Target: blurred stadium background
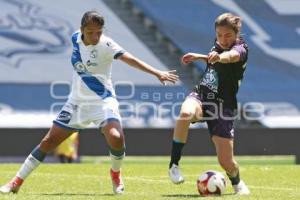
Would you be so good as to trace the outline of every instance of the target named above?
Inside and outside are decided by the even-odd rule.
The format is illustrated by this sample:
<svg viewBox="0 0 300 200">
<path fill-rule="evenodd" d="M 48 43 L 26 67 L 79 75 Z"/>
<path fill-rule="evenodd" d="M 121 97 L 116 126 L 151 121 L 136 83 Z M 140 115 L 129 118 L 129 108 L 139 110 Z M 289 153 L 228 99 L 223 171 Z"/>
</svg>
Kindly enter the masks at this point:
<svg viewBox="0 0 300 200">
<path fill-rule="evenodd" d="M 27 155 L 50 126 L 58 111 L 67 98 L 72 74 L 70 59 L 72 49 L 70 35 L 79 28 L 82 14 L 87 10 L 95 9 L 104 15 L 106 21 L 105 34 L 110 36 L 128 51 L 159 69 L 176 69 L 182 80 L 177 84 L 164 87 L 154 78 L 129 67 L 118 61 L 114 63 L 112 76 L 121 105 L 120 109 L 127 138 L 128 155 L 168 155 L 172 130 L 176 115 L 185 96 L 201 76 L 205 67 L 200 62 L 185 68 L 180 65 L 180 58 L 184 53 L 192 51 L 205 53 L 209 51 L 214 40 L 214 19 L 221 13 L 229 11 L 240 15 L 243 19 L 243 35 L 250 47 L 249 61 L 244 80 L 238 95 L 241 106 L 239 112 L 247 115 L 236 121 L 237 133 L 237 153 L 245 155 L 267 155 L 272 154 L 291 155 L 300 154 L 297 144 L 300 138 L 300 60 L 300 2 L 296 0 L 253 0 L 249 1 L 239 0 L 106 0 L 60 0 L 57 4 L 49 0 L 0 0 L 2 11 L 0 15 L 0 142 L 0 157 Z M 187 147 L 186 154 L 194 155 L 205 154 L 215 154 L 209 142 L 205 124 L 195 124 L 191 132 L 191 144 Z M 85 134 L 81 134 L 80 153 L 86 155 L 106 155 L 105 145 L 103 140 L 92 126 Z M 157 149 L 153 149 L 151 141 L 157 143 Z M 254 144 L 248 144 L 251 139 Z"/>
</svg>

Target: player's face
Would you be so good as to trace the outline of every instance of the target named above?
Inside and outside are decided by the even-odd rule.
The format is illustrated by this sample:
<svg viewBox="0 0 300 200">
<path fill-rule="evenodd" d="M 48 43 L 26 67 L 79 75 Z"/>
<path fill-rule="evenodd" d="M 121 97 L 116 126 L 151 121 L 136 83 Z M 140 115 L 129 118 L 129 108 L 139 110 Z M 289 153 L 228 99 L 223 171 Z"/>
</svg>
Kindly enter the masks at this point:
<svg viewBox="0 0 300 200">
<path fill-rule="evenodd" d="M 220 45 L 222 49 L 229 49 L 235 42 L 237 38 L 237 34 L 234 31 L 234 30 L 229 27 L 225 26 L 217 26 L 216 29 L 216 36 L 218 44 Z"/>
<path fill-rule="evenodd" d="M 97 25 L 99 24 L 93 23 L 88 23 L 85 27 L 81 27 L 81 31 L 83 35 L 83 41 L 85 45 L 96 45 L 99 41 L 102 34 L 103 28 L 104 27 Z"/>
</svg>

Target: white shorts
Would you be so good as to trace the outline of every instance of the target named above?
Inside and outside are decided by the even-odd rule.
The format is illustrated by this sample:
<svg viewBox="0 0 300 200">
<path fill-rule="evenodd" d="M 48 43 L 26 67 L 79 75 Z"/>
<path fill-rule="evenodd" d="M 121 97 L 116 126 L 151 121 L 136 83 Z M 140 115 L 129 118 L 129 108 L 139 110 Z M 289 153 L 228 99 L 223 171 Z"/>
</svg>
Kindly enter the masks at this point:
<svg viewBox="0 0 300 200">
<path fill-rule="evenodd" d="M 88 127 L 92 123 L 98 127 L 102 127 L 106 122 L 113 121 L 119 121 L 121 124 L 121 119 L 118 107 L 120 106 L 118 102 L 114 97 L 110 97 L 98 102 L 90 102 L 88 101 L 84 102 L 80 102 L 68 100 L 65 104 L 55 120 L 52 122 L 55 124 L 66 129 L 75 130 L 80 130 Z"/>
</svg>

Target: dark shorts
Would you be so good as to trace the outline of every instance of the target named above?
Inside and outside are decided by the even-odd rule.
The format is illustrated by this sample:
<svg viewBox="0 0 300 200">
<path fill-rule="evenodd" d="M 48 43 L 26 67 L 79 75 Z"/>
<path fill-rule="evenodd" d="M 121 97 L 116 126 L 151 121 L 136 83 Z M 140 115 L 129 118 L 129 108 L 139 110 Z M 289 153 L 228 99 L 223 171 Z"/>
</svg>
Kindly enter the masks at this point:
<svg viewBox="0 0 300 200">
<path fill-rule="evenodd" d="M 188 95 L 188 98 L 192 98 L 197 100 L 201 105 L 203 114 L 203 120 L 199 121 L 200 122 L 206 122 L 208 127 L 209 132 L 211 136 L 215 135 L 220 137 L 227 138 L 234 138 L 234 129 L 233 125 L 235 113 L 233 109 L 227 108 L 223 108 L 222 103 L 221 103 L 217 101 L 209 100 L 204 98 L 197 93 L 193 92 Z"/>
</svg>

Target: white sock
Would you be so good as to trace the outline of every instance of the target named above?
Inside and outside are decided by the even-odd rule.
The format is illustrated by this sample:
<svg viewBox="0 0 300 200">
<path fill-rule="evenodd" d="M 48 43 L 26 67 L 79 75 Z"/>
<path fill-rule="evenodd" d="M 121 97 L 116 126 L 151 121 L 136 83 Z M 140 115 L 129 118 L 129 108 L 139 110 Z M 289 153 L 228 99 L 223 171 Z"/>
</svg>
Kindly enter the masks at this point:
<svg viewBox="0 0 300 200">
<path fill-rule="evenodd" d="M 121 166 L 124 156 L 125 158 L 125 152 L 122 156 L 118 156 L 112 155 L 110 152 L 110 156 L 112 164 L 112 165 L 111 169 L 115 172 L 121 171 L 120 170 Z"/>
<path fill-rule="evenodd" d="M 41 161 L 39 161 L 30 154 L 26 159 L 21 167 L 17 173 L 16 176 L 21 178 L 21 179 L 25 180 L 28 175 L 36 168 L 39 166 L 40 162 Z"/>
</svg>

